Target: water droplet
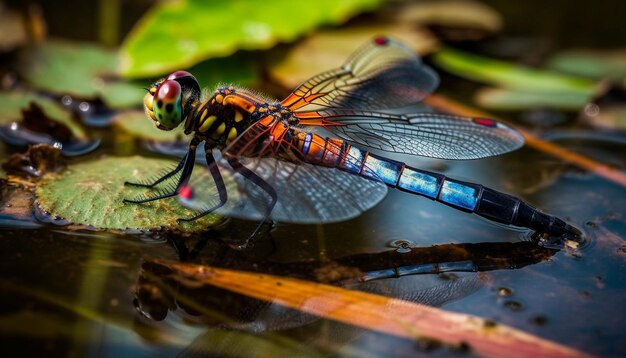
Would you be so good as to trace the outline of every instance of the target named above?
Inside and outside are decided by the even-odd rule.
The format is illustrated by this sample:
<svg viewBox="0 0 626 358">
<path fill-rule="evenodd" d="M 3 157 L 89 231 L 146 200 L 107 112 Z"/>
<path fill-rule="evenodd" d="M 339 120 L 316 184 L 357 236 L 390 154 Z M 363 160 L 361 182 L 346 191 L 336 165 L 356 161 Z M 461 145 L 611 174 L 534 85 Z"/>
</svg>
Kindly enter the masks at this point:
<svg viewBox="0 0 626 358">
<path fill-rule="evenodd" d="M 413 243 L 409 241 L 405 240 L 394 240 L 390 242 L 389 241 L 388 246 L 398 249 L 396 251 L 396 252 L 401 253 L 407 253 L 411 252 L 411 248 L 413 245 Z"/>
<path fill-rule="evenodd" d="M 66 106 L 70 106 L 72 104 L 73 100 L 74 99 L 71 96 L 67 95 L 64 96 L 63 96 L 61 100 L 62 104 Z"/>
<path fill-rule="evenodd" d="M 600 108 L 597 104 L 593 103 L 589 103 L 584 107 L 584 111 L 585 115 L 589 117 L 593 117 L 597 116 L 600 112 Z"/>
<path fill-rule="evenodd" d="M 84 102 L 84 101 L 79 104 L 78 109 L 83 112 L 87 112 L 90 108 L 90 104 L 88 102 Z"/>
<path fill-rule="evenodd" d="M 512 311 L 521 311 L 525 308 L 524 307 L 520 302 L 511 300 L 512 301 L 506 301 L 504 304 L 504 306 Z"/>
<path fill-rule="evenodd" d="M 538 315 L 536 316 L 535 316 L 530 319 L 530 323 L 540 326 L 541 326 L 545 325 L 548 321 L 548 319 L 546 316 L 542 315 Z"/>
</svg>

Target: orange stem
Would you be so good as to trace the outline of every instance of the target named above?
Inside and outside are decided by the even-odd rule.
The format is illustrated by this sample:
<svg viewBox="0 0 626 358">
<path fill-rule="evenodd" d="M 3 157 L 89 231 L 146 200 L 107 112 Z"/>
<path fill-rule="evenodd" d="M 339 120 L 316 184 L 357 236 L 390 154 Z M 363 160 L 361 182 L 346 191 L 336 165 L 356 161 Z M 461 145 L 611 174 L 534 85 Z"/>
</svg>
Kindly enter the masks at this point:
<svg viewBox="0 0 626 358">
<path fill-rule="evenodd" d="M 576 153 L 550 142 L 546 141 L 535 136 L 531 133 L 523 129 L 515 127 L 524 137 L 527 145 L 533 148 L 554 156 L 562 160 L 576 165 L 595 174 L 620 185 L 626 187 L 626 173 L 599 162 L 580 154 Z M 449 113 L 459 115 L 473 117 L 481 117 L 490 118 L 505 122 L 501 119 L 487 113 L 459 103 L 439 95 L 432 95 L 424 100 L 426 104 Z"/>
</svg>

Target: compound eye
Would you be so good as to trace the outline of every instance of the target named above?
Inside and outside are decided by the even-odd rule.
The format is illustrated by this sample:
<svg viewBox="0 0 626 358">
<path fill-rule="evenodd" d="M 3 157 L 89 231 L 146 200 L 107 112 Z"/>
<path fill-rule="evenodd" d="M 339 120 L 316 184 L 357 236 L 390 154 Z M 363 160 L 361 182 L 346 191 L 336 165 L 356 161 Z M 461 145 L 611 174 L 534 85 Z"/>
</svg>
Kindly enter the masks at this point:
<svg viewBox="0 0 626 358">
<path fill-rule="evenodd" d="M 179 70 L 170 74 L 166 79 L 167 80 L 174 80 L 183 77 L 188 77 L 186 76 L 192 77 L 194 76 L 190 73 L 186 71 Z"/>
<path fill-rule="evenodd" d="M 174 80 L 164 80 L 157 89 L 151 104 L 155 117 L 154 119 L 158 122 L 157 126 L 166 127 L 161 129 L 172 129 L 179 125 L 182 121 L 182 89 L 180 84 Z"/>
</svg>

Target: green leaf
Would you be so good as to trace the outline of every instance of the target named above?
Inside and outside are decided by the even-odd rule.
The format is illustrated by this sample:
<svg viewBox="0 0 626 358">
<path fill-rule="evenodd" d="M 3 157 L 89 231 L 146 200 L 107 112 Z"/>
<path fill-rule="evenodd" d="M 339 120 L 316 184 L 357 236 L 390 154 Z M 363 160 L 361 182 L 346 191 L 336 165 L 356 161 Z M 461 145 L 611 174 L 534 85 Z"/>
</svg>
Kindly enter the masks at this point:
<svg viewBox="0 0 626 358">
<path fill-rule="evenodd" d="M 224 57 L 232 54 L 239 49 L 268 49 L 280 41 L 287 42 L 323 24 L 336 24 L 341 23 L 360 11 L 374 9 L 382 0 L 319 0 L 313 3 L 305 3 L 288 0 L 267 0 L 262 3 L 252 0 L 224 1 L 178 0 L 160 2 L 141 19 L 126 39 L 121 50 L 122 59 L 121 72 L 128 77 L 154 76 L 181 68 L 187 68 L 205 59 L 212 57 Z"/>
<path fill-rule="evenodd" d="M 144 158 L 139 156 L 133 157 L 111 157 L 70 166 L 60 173 L 46 174 L 37 184 L 35 195 L 41 208 L 52 215 L 63 218 L 75 224 L 92 226 L 97 228 L 122 230 L 127 229 L 155 230 L 164 229 L 189 233 L 202 231 L 219 219 L 216 215 L 209 215 L 190 223 L 177 223 L 176 218 L 188 218 L 196 213 L 184 207 L 174 197 L 145 204 L 123 204 L 123 198 L 135 198 L 141 195 L 155 195 L 155 190 L 125 186 L 123 181 L 139 182 L 160 173 L 165 169 L 171 168 L 176 163 L 169 160 Z M 209 196 L 216 195 L 212 180 L 208 172 L 201 167 L 197 167 L 193 174 L 198 180 L 194 179 L 194 188 Z M 159 187 L 163 189 L 167 187 L 168 182 Z"/>
<path fill-rule="evenodd" d="M 598 80 L 607 78 L 616 82 L 623 81 L 626 77 L 626 50 L 622 49 L 621 50 L 605 51 L 581 50 L 576 50 L 559 53 L 550 60 L 548 64 L 549 68 L 559 71 Z"/>
<path fill-rule="evenodd" d="M 185 141 L 189 141 L 191 138 L 183 133 L 184 129 L 182 125 L 171 131 L 166 131 L 156 128 L 153 121 L 142 111 L 127 111 L 125 112 L 121 112 L 114 117 L 113 123 L 126 132 L 138 138 L 153 140 L 161 142 L 174 142 L 178 140 Z"/>
<path fill-rule="evenodd" d="M 521 110 L 540 107 L 552 108 L 566 110 L 579 110 L 583 108 L 588 101 L 588 95 L 577 92 L 553 92 L 548 95 L 540 92 L 532 92 L 498 88 L 485 88 L 480 90 L 476 94 L 476 102 L 482 107 L 494 110 Z"/>
<path fill-rule="evenodd" d="M 40 89 L 59 95 L 69 95 L 84 99 L 94 99 L 100 96 L 106 104 L 115 109 L 127 108 L 140 105 L 145 91 L 141 85 L 113 80 L 118 67 L 119 61 L 117 53 L 94 44 L 53 40 L 41 43 L 25 49 L 20 53 L 20 62 L 19 73 L 30 84 Z"/>
<path fill-rule="evenodd" d="M 30 47 L 22 51 L 20 58 L 21 62 L 20 73 L 28 82 L 41 89 L 60 94 L 68 94 L 84 98 L 95 98 L 104 86 L 103 76 L 115 73 L 118 62 L 115 51 L 110 51 L 89 43 L 76 43 L 55 40 L 57 41 L 47 41 L 35 46 Z"/>
<path fill-rule="evenodd" d="M 86 139 L 87 135 L 81 127 L 75 123 L 70 112 L 52 100 L 29 92 L 13 91 L 11 92 L 0 92 L 0 125 L 6 125 L 12 122 L 19 122 L 22 118 L 22 109 L 29 107 L 30 103 L 33 102 L 40 106 L 44 112 L 48 117 L 57 121 L 69 127 L 75 137 L 79 139 Z"/>
<path fill-rule="evenodd" d="M 447 71 L 461 77 L 489 84 L 498 85 L 507 89 L 548 94 L 564 92 L 587 96 L 592 96 L 595 86 L 594 82 L 577 77 L 558 74 L 550 71 L 540 70 L 491 59 L 449 48 L 445 48 L 435 54 L 432 58 L 436 64 Z"/>
<path fill-rule="evenodd" d="M 112 82 L 106 84 L 102 89 L 99 95 L 104 102 L 112 109 L 117 110 L 135 107 L 137 107 L 142 104 L 143 99 L 146 93 L 145 86 L 129 82 Z"/>
</svg>

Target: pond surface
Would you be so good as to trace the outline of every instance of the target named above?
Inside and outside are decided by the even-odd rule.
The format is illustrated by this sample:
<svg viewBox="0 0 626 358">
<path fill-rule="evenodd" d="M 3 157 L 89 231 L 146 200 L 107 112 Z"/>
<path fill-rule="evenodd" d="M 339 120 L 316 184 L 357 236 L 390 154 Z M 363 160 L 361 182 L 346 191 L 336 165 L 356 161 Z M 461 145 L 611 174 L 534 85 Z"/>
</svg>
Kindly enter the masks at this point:
<svg viewBox="0 0 626 358">
<path fill-rule="evenodd" d="M 249 248 L 239 251 L 230 246 L 252 231 L 257 223 L 233 219 L 210 231 L 184 238 L 171 234 L 127 234 L 75 229 L 66 226 L 0 217 L 0 328 L 1 352 L 33 356 L 45 354 L 72 356 L 198 356 L 270 356 L 287 355 L 406 356 L 427 353 L 437 356 L 472 356 L 471 348 L 443 346 L 398 338 L 294 311 L 215 288 L 187 286 L 169 276 L 169 271 L 154 260 L 166 259 L 315 280 L 315 270 L 332 261 L 355 262 L 363 267 L 382 262 L 376 269 L 392 268 L 397 262 L 383 260 L 410 255 L 412 265 L 439 263 L 454 267 L 449 272 L 376 279 L 361 284 L 345 283 L 345 287 L 436 306 L 442 309 L 479 316 L 597 356 L 626 356 L 626 310 L 626 188 L 567 164 L 546 154 L 527 147 L 496 158 L 468 161 L 407 160 L 408 165 L 442 173 L 453 178 L 479 183 L 517 196 L 583 230 L 584 241 L 578 246 L 548 248 L 536 245 L 532 233 L 502 227 L 422 197 L 391 189 L 383 202 L 354 220 L 330 225 L 298 225 L 279 223 L 265 226 Z M 547 132 L 556 144 L 623 170 L 626 166 L 626 145 L 622 134 L 608 136 L 585 129 L 574 132 Z M 103 143 L 89 158 L 117 154 L 157 156 L 139 144 L 128 150 L 119 132 L 106 129 L 92 129 Z M 463 98 L 468 83 L 444 76 L 442 87 L 454 97 Z M 475 260 L 469 265 L 466 259 L 469 252 Z M 460 258 L 444 252 L 460 252 Z"/>
<path fill-rule="evenodd" d="M 487 253 L 501 243 L 528 243 L 528 254 L 509 263 L 477 267 L 485 272 L 418 275 L 372 281 L 361 287 L 369 291 L 436 305 L 448 310 L 472 314 L 512 326 L 583 351 L 603 355 L 619 355 L 625 351 L 626 333 L 622 330 L 626 314 L 621 307 L 626 297 L 626 247 L 622 238 L 626 233 L 623 214 L 626 203 L 623 188 L 597 177 L 563 165 L 552 158 L 527 148 L 495 159 L 466 162 L 434 162 L 414 163 L 426 168 L 436 167 L 447 175 L 471 179 L 493 187 L 504 188 L 550 212 L 559 215 L 584 231 L 585 241 L 578 249 L 561 249 L 535 256 L 529 233 L 511 231 L 454 209 L 393 189 L 384 202 L 360 217 L 344 223 L 320 226 L 279 224 L 257 237 L 252 247 L 240 252 L 223 243 L 245 235 L 239 232 L 254 224 L 233 220 L 216 231 L 185 239 L 72 231 L 61 226 L 32 229 L 1 228 L 2 311 L 3 349 L 25 352 L 83 355 L 208 353 L 218 355 L 249 355 L 259 351 L 311 353 L 335 352 L 355 356 L 363 353 L 409 355 L 424 349 L 419 344 L 337 323 L 246 300 L 223 291 L 183 289 L 173 283 L 153 282 L 161 271 L 151 260 L 188 258 L 192 262 L 224 267 L 249 269 L 256 264 L 287 275 L 311 276 L 310 266 L 296 263 L 335 259 L 362 253 L 378 253 L 391 250 L 400 240 L 413 247 L 428 248 L 433 245 L 485 243 Z M 560 139 L 559 144 L 624 166 L 624 144 L 578 139 Z M 199 312 L 186 303 L 187 299 L 205 307 Z M 105 154 L 114 150 L 105 146 L 99 150 Z M 444 354 L 451 349 L 441 348 L 433 353 Z M 161 298 L 169 288 L 172 299 Z M 506 264 L 520 269 L 505 270 Z M 242 330 L 224 330 L 225 326 Z"/>
</svg>

